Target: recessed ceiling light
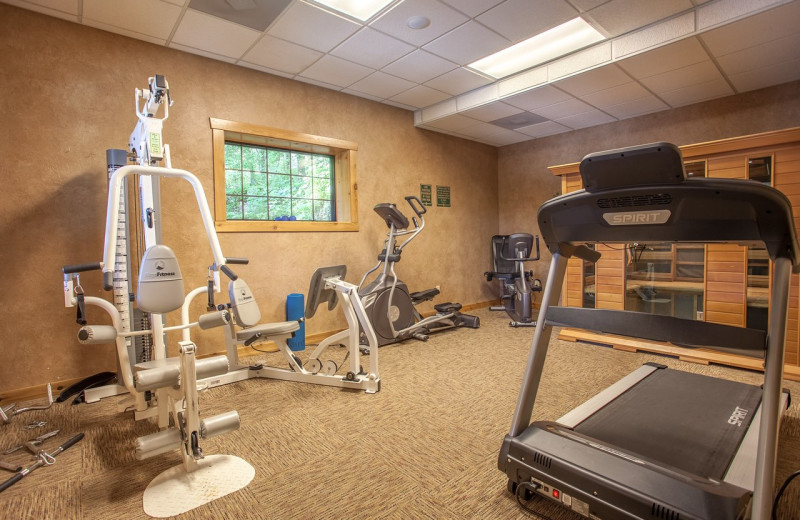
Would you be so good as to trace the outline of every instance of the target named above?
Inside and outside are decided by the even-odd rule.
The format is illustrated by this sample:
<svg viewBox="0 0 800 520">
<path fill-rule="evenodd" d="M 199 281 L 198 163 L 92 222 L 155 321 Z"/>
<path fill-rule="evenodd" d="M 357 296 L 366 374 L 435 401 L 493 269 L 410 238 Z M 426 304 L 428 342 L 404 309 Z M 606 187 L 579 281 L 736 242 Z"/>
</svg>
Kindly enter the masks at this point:
<svg viewBox="0 0 800 520">
<path fill-rule="evenodd" d="M 578 17 L 498 52 L 469 64 L 469 67 L 495 78 L 501 78 L 562 56 L 604 39 L 600 33 L 580 17 Z"/>
<path fill-rule="evenodd" d="M 421 16 L 411 16 L 406 22 L 408 27 L 416 30 L 423 29 L 429 26 L 431 22 L 427 17 Z"/>
<path fill-rule="evenodd" d="M 314 0 L 318 3 L 361 20 L 365 21 L 369 19 L 395 0 Z"/>
</svg>

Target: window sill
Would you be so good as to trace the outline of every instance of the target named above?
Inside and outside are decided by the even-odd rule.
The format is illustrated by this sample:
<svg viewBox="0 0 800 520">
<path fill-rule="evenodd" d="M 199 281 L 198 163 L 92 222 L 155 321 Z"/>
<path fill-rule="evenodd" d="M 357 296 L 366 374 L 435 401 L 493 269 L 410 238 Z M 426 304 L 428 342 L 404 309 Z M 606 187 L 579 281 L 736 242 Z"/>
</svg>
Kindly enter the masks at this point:
<svg viewBox="0 0 800 520">
<path fill-rule="evenodd" d="M 296 221 L 242 221 L 224 220 L 226 221 L 215 221 L 215 230 L 218 232 L 355 232 L 359 230 L 358 222 L 318 222 Z"/>
</svg>

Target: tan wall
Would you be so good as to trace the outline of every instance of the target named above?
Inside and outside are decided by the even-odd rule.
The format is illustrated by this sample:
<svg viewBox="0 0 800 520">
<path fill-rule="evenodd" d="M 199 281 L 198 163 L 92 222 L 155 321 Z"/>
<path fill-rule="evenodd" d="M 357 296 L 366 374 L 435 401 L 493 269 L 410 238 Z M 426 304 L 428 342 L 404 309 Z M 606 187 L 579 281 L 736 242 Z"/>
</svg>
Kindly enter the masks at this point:
<svg viewBox="0 0 800 520">
<path fill-rule="evenodd" d="M 499 149 L 498 168 L 500 233 L 523 232 L 539 233 L 536 218 L 538 206 L 561 191 L 561 179 L 549 173 L 548 166 L 577 162 L 585 155 L 592 152 L 658 141 L 665 141 L 683 145 L 800 126 L 800 81 L 787 84 L 599 126 L 560 134 L 504 147 Z M 535 265 L 536 276 L 545 280 L 551 256 L 542 243 L 542 261 Z"/>
<path fill-rule="evenodd" d="M 173 166 L 193 171 L 202 181 L 212 206 L 212 149 L 209 116 L 358 142 L 359 233 L 241 233 L 220 235 L 224 255 L 249 257 L 251 265 L 236 269 L 254 290 L 266 319 L 282 320 L 286 294 L 305 291 L 314 268 L 346 262 L 349 281 L 357 283 L 365 270 L 374 264 L 386 227 L 370 209 L 378 202 L 397 201 L 403 208 L 405 195 L 419 193 L 419 183 L 451 186 L 452 208 L 429 208 L 427 228 L 407 250 L 397 272 L 415 290 L 441 285 L 439 301 L 482 302 L 495 297 L 482 275 L 489 264 L 489 240 L 498 230 L 497 185 L 497 151 L 492 147 L 414 128 L 411 112 L 336 92 L 96 30 L 0 4 L 0 79 L 2 123 L 0 127 L 0 170 L 4 187 L 0 193 L 0 263 L 5 274 L 0 298 L 4 318 L 0 321 L 0 391 L 89 375 L 102 370 L 113 370 L 115 363 L 111 345 L 80 346 L 75 338 L 74 309 L 63 308 L 60 267 L 64 264 L 99 261 L 102 255 L 106 196 L 105 149 L 124 148 L 135 123 L 133 89 L 146 87 L 147 78 L 157 73 L 167 76 L 175 101 L 165 125 L 164 140 L 171 145 Z M 165 242 L 177 252 L 188 288 L 203 284 L 210 257 L 190 190 L 174 181 L 163 182 L 163 218 Z M 321 310 L 308 324 L 310 334 L 345 326 L 338 309 L 331 315 Z M 197 336 L 202 354 L 222 350 L 221 337 L 216 333 Z M 98 272 L 83 276 L 87 294 L 103 296 Z M 94 322 L 109 323 L 100 311 L 93 311 Z"/>
</svg>

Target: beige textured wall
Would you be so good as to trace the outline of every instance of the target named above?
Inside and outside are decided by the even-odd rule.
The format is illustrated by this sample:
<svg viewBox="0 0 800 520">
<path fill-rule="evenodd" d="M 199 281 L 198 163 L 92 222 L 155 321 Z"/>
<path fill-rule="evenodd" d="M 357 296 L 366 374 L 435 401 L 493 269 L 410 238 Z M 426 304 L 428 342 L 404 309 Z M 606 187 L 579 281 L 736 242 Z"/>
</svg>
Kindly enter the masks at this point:
<svg viewBox="0 0 800 520">
<path fill-rule="evenodd" d="M 133 89 L 146 87 L 147 78 L 157 73 L 166 75 L 176 101 L 165 124 L 164 140 L 172 146 L 173 167 L 190 170 L 201 179 L 212 204 L 212 152 L 209 116 L 358 142 L 359 233 L 241 233 L 220 235 L 224 255 L 249 257 L 252 264 L 236 269 L 252 286 L 266 319 L 282 320 L 285 295 L 306 291 L 311 274 L 317 266 L 347 263 L 349 281 L 357 283 L 364 271 L 373 265 L 386 228 L 371 209 L 377 202 L 398 201 L 408 194 L 419 194 L 419 183 L 451 186 L 452 208 L 429 208 L 427 229 L 407 250 L 397 270 L 413 291 L 441 284 L 439 301 L 482 302 L 495 297 L 481 275 L 489 263 L 488 242 L 498 228 L 496 148 L 414 128 L 412 112 L 134 40 L 0 4 L 0 85 L 1 89 L 0 168 L 4 187 L 0 192 L 0 260 L 5 274 L 2 290 L 0 391 L 84 376 L 115 367 L 111 345 L 81 346 L 75 338 L 74 309 L 63 308 L 60 267 L 64 264 L 99 261 L 102 255 L 106 196 L 105 149 L 124 148 L 136 121 L 133 109 Z M 188 287 L 203 284 L 210 257 L 189 187 L 169 180 L 163 183 L 164 241 L 176 251 Z M 345 326 L 338 309 L 331 316 L 321 310 L 308 324 L 310 334 Z M 201 354 L 223 349 L 219 333 L 198 335 Z M 83 276 L 87 294 L 105 297 L 98 272 Z M 100 311 L 93 311 L 93 322 L 109 323 Z"/>
<path fill-rule="evenodd" d="M 499 148 L 498 170 L 500 233 L 522 232 L 539 233 L 536 219 L 538 206 L 561 191 L 561 178 L 551 174 L 546 167 L 580 161 L 583 156 L 592 152 L 658 141 L 665 141 L 683 145 L 800 126 L 800 81 L 778 86 L 590 128 L 579 130 Z M 546 279 L 550 255 L 542 243 L 542 261 L 534 264 L 537 278 Z"/>
</svg>

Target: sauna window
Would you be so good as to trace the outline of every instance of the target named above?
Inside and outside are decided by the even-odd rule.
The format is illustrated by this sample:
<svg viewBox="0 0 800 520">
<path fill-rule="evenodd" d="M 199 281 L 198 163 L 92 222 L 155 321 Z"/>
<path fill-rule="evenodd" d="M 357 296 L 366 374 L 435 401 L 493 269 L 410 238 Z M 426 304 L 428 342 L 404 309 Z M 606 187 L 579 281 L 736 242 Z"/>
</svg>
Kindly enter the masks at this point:
<svg viewBox="0 0 800 520">
<path fill-rule="evenodd" d="M 583 295 L 582 308 L 596 308 L 596 264 L 587 260 L 583 260 Z M 591 249 L 595 248 L 594 244 L 586 244 Z"/>
<path fill-rule="evenodd" d="M 689 162 L 684 164 L 684 168 L 686 172 L 687 177 L 706 177 L 706 161 L 699 161 Z"/>
<path fill-rule="evenodd" d="M 747 327 L 766 331 L 768 322 L 770 265 L 767 250 L 763 247 L 749 247 L 747 261 L 747 292 L 746 323 Z"/>
<path fill-rule="evenodd" d="M 748 172 L 748 179 L 753 180 L 768 185 L 772 185 L 772 156 L 766 156 L 764 157 L 754 157 L 748 158 L 748 162 L 747 166 Z"/>
<path fill-rule="evenodd" d="M 704 248 L 702 244 L 642 243 L 628 244 L 626 251 L 626 277 L 625 310 L 671 316 L 688 319 L 703 320 L 703 296 Z"/>
</svg>

